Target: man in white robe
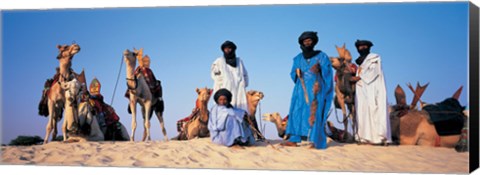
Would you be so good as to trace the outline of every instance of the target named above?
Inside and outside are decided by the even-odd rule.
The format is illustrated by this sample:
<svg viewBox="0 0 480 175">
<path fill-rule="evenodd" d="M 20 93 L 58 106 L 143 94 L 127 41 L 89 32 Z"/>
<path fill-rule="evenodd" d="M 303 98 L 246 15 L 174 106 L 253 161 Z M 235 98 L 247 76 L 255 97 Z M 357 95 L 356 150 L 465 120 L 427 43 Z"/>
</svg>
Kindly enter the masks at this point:
<svg viewBox="0 0 480 175">
<path fill-rule="evenodd" d="M 380 55 L 374 53 L 370 53 L 370 49 L 373 45 L 370 41 L 364 40 L 357 40 L 355 44 L 360 55 L 356 62 L 359 66 L 355 79 L 356 83 L 355 105 L 357 114 L 358 134 L 355 134 L 355 138 L 359 143 L 378 144 L 382 144 L 391 143 L 391 134 L 390 123 L 387 110 L 387 102 L 385 81 L 382 68 Z"/>
<path fill-rule="evenodd" d="M 220 89 L 224 88 L 228 90 L 233 94 L 231 103 L 235 108 L 239 108 L 244 110 L 248 112 L 247 98 L 246 93 L 246 88 L 248 85 L 248 75 L 245 67 L 242 60 L 238 57 L 236 57 L 235 51 L 237 47 L 232 41 L 226 41 L 222 44 L 221 49 L 224 54 L 224 56 L 216 59 L 213 63 L 211 67 L 211 76 L 214 81 L 213 95 Z"/>
</svg>

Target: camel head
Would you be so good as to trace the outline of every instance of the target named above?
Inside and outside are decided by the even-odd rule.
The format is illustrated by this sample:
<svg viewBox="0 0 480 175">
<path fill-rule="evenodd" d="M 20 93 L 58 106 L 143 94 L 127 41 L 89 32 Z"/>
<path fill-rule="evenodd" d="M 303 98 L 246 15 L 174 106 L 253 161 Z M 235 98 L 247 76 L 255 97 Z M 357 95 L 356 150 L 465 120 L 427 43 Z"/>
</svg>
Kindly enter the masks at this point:
<svg viewBox="0 0 480 175">
<path fill-rule="evenodd" d="M 339 58 L 335 57 L 330 57 L 330 61 L 332 65 L 332 67 L 336 70 L 340 69 L 340 68 L 342 64 L 342 62 Z"/>
<path fill-rule="evenodd" d="M 70 60 L 76 54 L 80 51 L 80 46 L 77 44 L 75 43 L 71 45 L 57 45 L 57 47 L 59 51 L 59 56 L 58 54 L 57 59 L 69 58 Z"/>
<path fill-rule="evenodd" d="M 262 115 L 263 117 L 262 119 L 266 121 L 269 121 L 275 123 L 277 121 L 281 121 L 282 119 L 279 113 L 277 112 L 273 112 L 275 113 L 265 113 Z"/>
<path fill-rule="evenodd" d="M 340 58 L 343 58 L 345 62 L 351 62 L 352 58 L 352 57 L 348 49 L 346 49 L 345 43 L 342 47 L 335 46 Z"/>
<path fill-rule="evenodd" d="M 257 106 L 259 101 L 263 99 L 264 95 L 263 92 L 258 91 L 254 90 L 251 90 L 247 92 L 247 99 L 248 103 L 254 106 Z"/>
<path fill-rule="evenodd" d="M 127 49 L 126 49 L 123 54 L 124 56 L 125 61 L 127 65 L 132 67 L 135 68 L 136 64 L 137 56 L 139 53 L 139 51 L 135 49 L 133 50 L 135 51 L 131 51 Z"/>
<path fill-rule="evenodd" d="M 206 87 L 204 88 L 196 88 L 196 91 L 198 95 L 197 100 L 197 101 L 205 103 L 208 102 L 208 101 L 211 96 L 213 90 Z"/>
</svg>

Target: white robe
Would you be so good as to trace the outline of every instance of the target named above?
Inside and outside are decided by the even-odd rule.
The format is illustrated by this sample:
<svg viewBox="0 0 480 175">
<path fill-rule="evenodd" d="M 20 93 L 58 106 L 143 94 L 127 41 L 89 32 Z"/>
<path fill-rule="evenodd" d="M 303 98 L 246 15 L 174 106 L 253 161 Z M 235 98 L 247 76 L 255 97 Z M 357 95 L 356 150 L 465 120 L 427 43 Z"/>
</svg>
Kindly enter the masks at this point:
<svg viewBox="0 0 480 175">
<path fill-rule="evenodd" d="M 224 88 L 228 90 L 232 93 L 232 100 L 231 104 L 236 108 L 239 108 L 248 111 L 247 99 L 246 92 L 246 88 L 248 85 L 248 75 L 242 60 L 237 57 L 237 66 L 233 67 L 227 64 L 224 57 L 221 57 L 216 59 L 213 63 L 211 67 L 211 76 L 214 81 L 213 93 L 214 95 L 218 89 Z"/>
<path fill-rule="evenodd" d="M 362 142 L 369 141 L 367 142 L 378 144 L 384 139 L 389 143 L 391 142 L 391 135 L 390 122 L 387 110 L 387 102 L 385 81 L 381 64 L 381 59 L 378 54 L 370 53 L 358 69 L 357 75 L 362 79 L 356 83 L 355 107 L 356 107 L 358 126 L 358 134 L 354 137 Z"/>
</svg>

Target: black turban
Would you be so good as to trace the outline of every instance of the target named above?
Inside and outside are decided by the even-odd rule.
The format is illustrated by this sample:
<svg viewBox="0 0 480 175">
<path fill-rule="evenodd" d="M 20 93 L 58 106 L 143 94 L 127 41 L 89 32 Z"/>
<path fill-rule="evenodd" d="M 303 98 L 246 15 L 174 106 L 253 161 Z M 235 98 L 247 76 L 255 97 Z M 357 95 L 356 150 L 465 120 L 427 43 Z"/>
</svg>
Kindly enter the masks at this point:
<svg viewBox="0 0 480 175">
<path fill-rule="evenodd" d="M 228 40 L 224 42 L 221 46 L 221 49 L 223 53 L 224 48 L 228 47 L 232 48 L 233 51 L 235 51 L 237 47 L 236 46 L 234 43 Z"/>
<path fill-rule="evenodd" d="M 306 31 L 305 33 L 304 31 L 298 39 L 299 44 L 302 45 L 303 45 L 303 40 L 307 39 L 308 38 L 312 39 L 313 41 L 312 45 L 315 46 L 317 44 L 318 40 L 317 32 L 310 31 Z"/>
<path fill-rule="evenodd" d="M 357 40 L 355 43 L 355 45 L 357 48 L 361 45 L 365 45 L 369 47 L 372 47 L 373 45 L 374 44 L 370 41 L 366 40 Z"/>
<path fill-rule="evenodd" d="M 214 94 L 214 99 L 217 104 L 218 104 L 218 100 L 220 97 L 221 96 L 225 96 L 227 99 L 227 105 L 225 106 L 230 107 L 232 107 L 231 103 L 232 99 L 232 93 L 228 90 L 224 88 L 220 89 Z"/>
</svg>

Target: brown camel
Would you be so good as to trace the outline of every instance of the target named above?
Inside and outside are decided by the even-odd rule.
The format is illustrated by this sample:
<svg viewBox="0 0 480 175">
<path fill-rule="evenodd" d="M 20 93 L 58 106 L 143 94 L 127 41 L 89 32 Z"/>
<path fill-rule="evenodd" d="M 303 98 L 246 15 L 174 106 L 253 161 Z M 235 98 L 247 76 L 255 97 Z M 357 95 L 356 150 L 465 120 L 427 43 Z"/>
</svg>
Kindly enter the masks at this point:
<svg viewBox="0 0 480 175">
<path fill-rule="evenodd" d="M 263 120 L 271 122 L 275 124 L 278 134 L 279 137 L 285 140 L 287 140 L 287 135 L 285 134 L 287 121 L 283 119 L 282 118 L 278 112 L 273 112 L 275 113 L 265 113 L 261 116 L 263 116 Z"/>
<path fill-rule="evenodd" d="M 348 118 L 352 119 L 352 131 L 356 134 L 357 128 L 355 113 L 354 101 L 355 95 L 355 81 L 351 78 L 355 76 L 356 70 L 356 66 L 351 63 L 352 58 L 350 52 L 346 49 L 345 44 L 341 47 L 335 46 L 340 57 L 331 57 L 330 59 L 332 66 L 336 71 L 335 75 L 336 77 L 335 89 L 335 93 L 334 100 L 336 108 L 341 108 L 343 114 L 343 118 L 342 122 L 344 125 L 344 129 L 347 130 L 348 124 Z M 345 132 L 343 138 L 348 140 L 348 132 Z M 347 115 L 347 107 L 349 112 Z"/>
<path fill-rule="evenodd" d="M 201 138 L 210 136 L 209 134 L 208 125 L 207 125 L 209 117 L 208 102 L 211 96 L 213 90 L 205 87 L 200 89 L 196 87 L 196 91 L 198 95 L 196 102 L 196 106 L 189 117 L 183 119 L 178 122 L 179 126 L 179 135 L 173 138 L 173 140 L 189 140 L 197 137 Z"/>
<path fill-rule="evenodd" d="M 70 81 L 76 77 L 76 75 L 71 68 L 73 56 L 80 51 L 80 46 L 77 44 L 73 44 L 71 45 L 56 45 L 59 51 L 59 55 L 56 57 L 59 61 L 59 74 L 58 79 L 54 80 L 53 84 L 51 86 L 47 96 L 48 100 L 48 122 L 46 126 L 46 133 L 44 139 L 44 144 L 48 143 L 49 136 L 52 132 L 52 141 L 56 138 L 57 132 L 57 124 L 62 118 L 62 114 L 65 102 L 65 92 L 61 86 L 61 84 Z"/>
<path fill-rule="evenodd" d="M 144 131 L 142 141 L 151 140 L 150 131 L 150 120 L 154 111 L 155 111 L 161 126 L 165 141 L 169 141 L 168 140 L 164 123 L 163 116 L 163 112 L 159 110 L 152 108 L 158 102 L 160 102 L 160 99 L 154 98 L 143 74 L 139 74 L 135 75 L 135 71 L 137 59 L 137 55 L 140 54 L 138 50 L 134 49 L 134 53 L 128 49 L 124 51 L 124 59 L 126 63 L 126 70 L 127 84 L 129 95 L 129 106 L 131 110 L 132 116 L 131 132 L 130 141 L 134 141 L 135 130 L 137 126 L 136 117 L 136 104 L 139 103 L 141 107 L 141 111 L 143 116 L 144 122 Z"/>
<path fill-rule="evenodd" d="M 412 105 L 406 105 L 405 94 L 402 88 L 399 85 L 395 90 L 395 94 L 397 105 L 393 106 L 390 115 L 392 131 L 392 138 L 395 143 L 402 145 L 416 145 L 436 147 L 446 147 L 451 148 L 455 147 L 460 140 L 462 128 L 465 126 L 464 120 L 466 117 L 463 112 L 463 109 L 458 102 L 458 98 L 462 89 L 461 86 L 452 97 L 440 103 L 434 104 L 439 106 L 445 104 L 457 104 L 450 108 L 455 110 L 435 111 L 430 110 L 435 106 L 433 105 L 424 105 L 421 111 L 416 109 L 416 103 L 421 97 L 428 84 L 424 86 L 419 86 L 417 83 L 417 87 L 415 90 L 409 85 L 411 90 L 414 92 L 414 98 L 412 101 Z M 454 120 L 448 120 L 446 125 L 435 127 L 434 118 L 431 118 L 437 113 L 447 113 L 450 115 L 455 115 Z M 447 127 L 449 128 L 454 125 L 458 125 L 460 123 L 460 127 L 454 127 L 453 131 L 446 135 L 440 135 L 438 130 Z"/>
<path fill-rule="evenodd" d="M 258 104 L 264 97 L 264 96 L 263 92 L 258 91 L 254 90 L 251 90 L 247 92 L 247 98 L 249 118 L 252 123 L 253 127 L 258 131 L 260 131 L 258 127 L 258 125 L 255 116 L 257 110 Z M 258 132 L 253 136 L 257 139 L 260 139 L 261 137 Z"/>
</svg>

